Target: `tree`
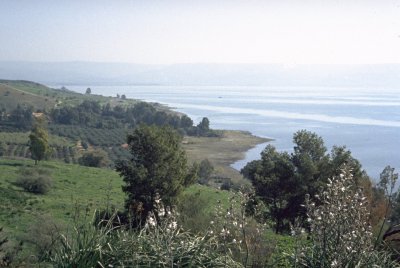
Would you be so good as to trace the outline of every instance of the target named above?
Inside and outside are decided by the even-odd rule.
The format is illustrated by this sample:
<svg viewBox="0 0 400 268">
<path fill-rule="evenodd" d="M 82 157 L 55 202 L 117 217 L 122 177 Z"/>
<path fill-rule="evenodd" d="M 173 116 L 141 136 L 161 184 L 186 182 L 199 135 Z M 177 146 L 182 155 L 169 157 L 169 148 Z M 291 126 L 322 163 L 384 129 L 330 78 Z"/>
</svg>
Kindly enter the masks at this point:
<svg viewBox="0 0 400 268">
<path fill-rule="evenodd" d="M 386 166 L 380 175 L 380 179 L 376 186 L 377 191 L 383 196 L 386 204 L 385 212 L 383 220 L 385 224 L 388 218 L 391 218 L 394 222 L 398 221 L 397 215 L 395 215 L 399 212 L 398 203 L 397 204 L 398 198 L 394 192 L 395 186 L 398 179 L 398 173 L 395 173 L 395 169 L 390 166 Z M 381 228 L 379 235 L 383 230 L 383 224 Z M 390 211 L 391 213 L 393 215 L 390 215 Z"/>
<path fill-rule="evenodd" d="M 328 178 L 332 177 L 330 166 L 330 159 L 322 138 L 315 133 L 304 130 L 300 130 L 295 133 L 293 137 L 294 147 L 294 151 L 291 156 L 292 162 L 295 168 L 295 179 L 299 186 L 296 190 L 296 194 L 292 196 L 289 201 L 290 205 L 288 209 L 288 215 L 291 215 L 291 220 L 293 223 L 295 217 L 299 217 L 303 220 L 305 220 L 305 211 L 302 205 L 304 202 L 304 197 L 307 193 L 313 198 L 317 194 L 319 189 L 325 186 Z"/>
<path fill-rule="evenodd" d="M 182 115 L 180 119 L 181 119 L 180 126 L 183 128 L 189 128 L 193 126 L 193 122 L 191 118 L 186 115 Z"/>
<path fill-rule="evenodd" d="M 29 149 L 31 153 L 31 158 L 35 160 L 35 166 L 40 161 L 46 158 L 48 155 L 50 151 L 50 147 L 48 141 L 48 135 L 46 130 L 44 126 L 44 120 L 41 118 L 36 118 L 36 121 L 31 132 L 29 136 L 30 141 L 29 142 Z"/>
<path fill-rule="evenodd" d="M 125 100 L 126 99 L 126 95 L 124 94 L 122 94 L 121 97 L 121 99 Z"/>
<path fill-rule="evenodd" d="M 199 136 L 203 136 L 204 135 L 210 131 L 209 125 L 210 123 L 208 118 L 206 117 L 204 117 L 201 122 L 197 125 L 198 130 L 198 134 Z"/>
<path fill-rule="evenodd" d="M 268 145 L 261 154 L 261 160 L 257 160 L 252 162 L 241 171 L 252 183 L 255 189 L 256 195 L 269 207 L 268 215 L 275 223 L 275 232 L 281 232 L 288 228 L 288 223 L 285 219 L 293 219 L 296 215 L 290 215 L 291 207 L 294 204 L 288 203 L 297 193 L 299 187 L 298 183 L 295 179 L 294 172 L 294 166 L 291 161 L 289 154 L 277 152 L 274 146 Z"/>
<path fill-rule="evenodd" d="M 85 93 L 87 94 L 91 94 L 91 88 L 87 88 Z"/>
<path fill-rule="evenodd" d="M 241 170 L 242 175 L 251 181 L 255 189 L 256 194 L 265 204 L 268 208 L 268 215 L 275 223 L 275 228 L 276 232 L 284 232 L 289 230 L 289 223 L 294 224 L 296 219 L 306 220 L 306 212 L 303 206 L 307 194 L 312 200 L 320 189 L 325 187 L 328 179 L 339 175 L 341 168 L 345 165 L 351 170 L 352 176 L 358 186 L 370 186 L 368 177 L 362 172 L 360 163 L 352 157 L 350 152 L 343 147 L 334 146 L 330 155 L 326 153 L 327 149 L 324 145 L 323 139 L 316 134 L 305 130 L 300 130 L 293 135 L 294 149 L 292 155 L 285 152 L 277 152 L 273 146 L 268 145 L 261 154 L 261 160 L 256 160 L 249 163 Z"/>
<path fill-rule="evenodd" d="M 181 147 L 181 138 L 174 130 L 169 127 L 164 127 L 148 126 L 142 125 L 134 130 L 132 134 L 128 135 L 127 141 L 131 155 L 130 161 L 119 161 L 116 165 L 116 169 L 123 178 L 124 182 L 123 191 L 127 194 L 127 198 L 125 202 L 125 208 L 132 218 L 132 224 L 139 228 L 144 225 L 148 216 L 153 213 L 158 223 L 166 209 L 172 209 L 177 197 L 185 187 L 194 182 L 194 175 L 188 167 L 185 153 Z M 160 204 L 164 211 L 159 211 Z"/>
</svg>

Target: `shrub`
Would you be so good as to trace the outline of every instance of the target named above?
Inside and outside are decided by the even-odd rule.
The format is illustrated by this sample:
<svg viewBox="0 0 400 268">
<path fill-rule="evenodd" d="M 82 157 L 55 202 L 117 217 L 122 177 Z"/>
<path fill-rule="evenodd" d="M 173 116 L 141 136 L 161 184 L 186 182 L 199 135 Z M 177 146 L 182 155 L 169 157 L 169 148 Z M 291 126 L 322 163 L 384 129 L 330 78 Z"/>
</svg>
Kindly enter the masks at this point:
<svg viewBox="0 0 400 268">
<path fill-rule="evenodd" d="M 230 191 L 233 185 L 233 184 L 230 178 L 225 178 L 227 179 L 224 179 L 221 185 L 220 189 L 223 190 Z"/>
<path fill-rule="evenodd" d="M 58 236 L 63 227 L 61 224 L 54 220 L 51 216 L 47 215 L 40 215 L 37 219 L 33 224 L 29 226 L 27 233 L 23 237 L 23 241 L 33 244 L 35 246 L 39 260 L 43 259 L 45 255 L 49 251 L 54 247 L 55 247 L 58 240 Z"/>
<path fill-rule="evenodd" d="M 198 233 L 207 231 L 209 224 L 212 219 L 212 214 L 209 210 L 207 206 L 209 202 L 209 196 L 202 194 L 200 189 L 197 192 L 191 193 L 186 192 L 181 196 L 177 205 L 177 210 L 179 213 L 178 219 L 178 223 L 186 230 L 190 230 L 191 232 Z"/>
<path fill-rule="evenodd" d="M 318 205 L 310 200 L 309 196 L 306 197 L 306 206 L 310 232 L 309 236 L 310 242 L 302 246 L 293 256 L 297 267 L 396 267 L 395 263 L 392 262 L 388 253 L 374 249 L 372 228 L 369 223 L 369 212 L 367 202 L 362 190 L 357 187 L 350 170 L 344 169 L 340 175 L 329 181 L 325 190 L 315 197 L 320 204 Z M 296 228 L 293 232 L 298 235 L 305 231 Z"/>
<path fill-rule="evenodd" d="M 78 162 L 80 165 L 92 167 L 106 167 L 110 165 L 110 161 L 105 151 L 100 149 L 96 149 L 96 150 L 84 153 L 83 156 L 78 159 Z"/>
<path fill-rule="evenodd" d="M 199 183 L 202 184 L 208 184 L 208 182 L 214 170 L 214 167 L 208 159 L 205 159 L 200 162 L 198 175 L 199 177 Z"/>
<path fill-rule="evenodd" d="M 51 188 L 53 184 L 53 181 L 50 175 L 50 171 L 46 169 L 35 167 L 27 168 L 29 167 L 25 167 L 19 170 L 20 175 L 14 183 L 18 186 L 29 192 L 37 194 L 44 194 L 48 192 Z"/>
<path fill-rule="evenodd" d="M 0 267 L 12 267 L 17 266 L 16 260 L 19 252 L 20 252 L 22 248 L 22 244 L 21 243 L 17 244 L 14 242 L 9 240 L 7 236 L 4 234 L 3 227 L 0 227 Z"/>
</svg>

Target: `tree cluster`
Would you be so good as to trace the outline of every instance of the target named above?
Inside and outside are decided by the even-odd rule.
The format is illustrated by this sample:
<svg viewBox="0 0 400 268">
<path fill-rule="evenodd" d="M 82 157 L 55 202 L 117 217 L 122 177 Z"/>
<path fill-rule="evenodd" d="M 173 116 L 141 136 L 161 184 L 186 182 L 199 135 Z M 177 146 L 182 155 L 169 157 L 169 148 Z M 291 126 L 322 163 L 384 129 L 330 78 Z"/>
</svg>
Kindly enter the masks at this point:
<svg viewBox="0 0 400 268">
<path fill-rule="evenodd" d="M 18 104 L 16 108 L 10 111 L 8 111 L 3 107 L 0 112 L 0 128 L 14 130 L 14 129 L 21 130 L 29 130 L 32 126 L 34 122 L 34 119 L 32 115 L 33 111 L 33 107 L 32 106 L 20 105 Z"/>
<path fill-rule="evenodd" d="M 201 136 L 214 136 L 217 134 L 209 128 L 209 120 L 205 117 L 197 126 L 193 126 L 193 121 L 187 116 L 159 110 L 152 105 L 141 101 L 133 106 L 125 107 L 120 105 L 113 107 L 108 103 L 102 106 L 97 101 L 86 100 L 77 106 L 65 106 L 53 109 L 50 113 L 51 121 L 56 124 L 71 125 L 77 125 L 87 127 L 104 129 L 121 128 L 134 128 L 141 124 L 161 126 L 169 126 L 180 131 L 183 134 Z"/>
<path fill-rule="evenodd" d="M 304 199 L 306 195 L 313 197 L 317 194 L 318 190 L 326 185 L 328 179 L 338 175 L 343 164 L 346 164 L 351 170 L 353 177 L 360 185 L 369 180 L 361 170 L 361 166 L 359 162 L 351 156 L 351 153 L 344 147 L 333 147 L 330 154 L 327 153 L 327 149 L 324 145 L 323 139 L 314 133 L 305 130 L 301 130 L 294 134 L 293 141 L 295 145 L 292 153 L 277 151 L 274 146 L 268 145 L 261 154 L 261 159 L 250 162 L 240 171 L 244 176 L 251 181 L 255 188 L 256 196 L 268 206 L 267 217 L 274 221 L 276 232 L 284 232 L 289 230 L 290 224 L 294 224 L 296 219 L 305 220 Z"/>
</svg>

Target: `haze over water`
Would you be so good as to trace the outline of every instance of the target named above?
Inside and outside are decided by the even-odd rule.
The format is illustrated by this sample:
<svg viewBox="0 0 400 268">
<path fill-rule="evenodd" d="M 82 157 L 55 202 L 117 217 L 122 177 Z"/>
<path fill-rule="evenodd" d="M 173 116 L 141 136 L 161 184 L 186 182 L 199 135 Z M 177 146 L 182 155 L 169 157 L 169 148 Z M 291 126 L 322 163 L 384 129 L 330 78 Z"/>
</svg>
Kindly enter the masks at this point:
<svg viewBox="0 0 400 268">
<path fill-rule="evenodd" d="M 390 165 L 398 170 L 400 163 L 400 145 L 398 141 L 400 136 L 400 90 L 392 89 L 334 88 L 330 87 L 280 87 L 228 86 L 97 86 L 92 88 L 92 93 L 110 96 L 114 96 L 124 94 L 128 97 L 166 104 L 188 115 L 197 123 L 203 116 L 210 119 L 212 128 L 223 129 L 243 130 L 248 131 L 255 135 L 275 139 L 271 142 L 278 150 L 293 151 L 292 137 L 294 132 L 303 129 L 315 132 L 323 138 L 329 151 L 333 145 L 345 145 L 360 162 L 369 175 L 376 180 L 385 166 Z M 233 164 L 233 167 L 239 170 L 249 161 L 260 158 L 260 152 L 265 148 L 266 144 L 261 144 L 247 153 L 245 159 Z M 88 86 L 70 86 L 67 88 L 80 92 L 84 92 Z"/>
</svg>

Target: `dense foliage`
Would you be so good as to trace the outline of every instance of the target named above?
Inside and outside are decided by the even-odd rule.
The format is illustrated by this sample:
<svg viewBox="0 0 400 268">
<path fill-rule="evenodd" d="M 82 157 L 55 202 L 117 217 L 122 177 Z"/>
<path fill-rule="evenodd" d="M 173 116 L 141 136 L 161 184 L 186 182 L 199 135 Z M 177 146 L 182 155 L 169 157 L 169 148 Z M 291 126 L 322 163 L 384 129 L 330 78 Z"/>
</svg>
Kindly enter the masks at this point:
<svg viewBox="0 0 400 268">
<path fill-rule="evenodd" d="M 67 125 L 74 125 L 83 126 L 87 128 L 109 129 L 128 128 L 133 128 L 141 124 L 164 126 L 170 126 L 181 131 L 185 134 L 202 136 L 215 135 L 209 127 L 209 121 L 206 117 L 200 122 L 198 126 L 193 126 L 193 122 L 188 116 L 157 109 L 154 105 L 144 102 L 140 102 L 132 106 L 125 107 L 117 105 L 113 107 L 108 103 L 102 107 L 97 101 L 86 100 L 76 106 L 64 106 L 53 109 L 50 113 L 51 120 L 54 124 Z"/>
<path fill-rule="evenodd" d="M 359 162 L 352 157 L 350 152 L 343 147 L 333 147 L 331 154 L 327 154 L 322 138 L 313 133 L 303 130 L 294 134 L 294 152 L 290 154 L 286 152 L 278 152 L 272 145 L 268 145 L 261 154 L 261 160 L 256 160 L 249 163 L 241 170 L 242 174 L 252 182 L 255 188 L 256 194 L 268 207 L 267 216 L 275 222 L 275 228 L 276 232 L 288 232 L 290 224 L 294 224 L 296 219 L 300 219 L 305 220 L 305 211 L 301 204 L 304 204 L 306 194 L 314 196 L 320 188 L 326 184 L 328 178 L 336 175 L 341 165 L 346 164 L 351 167 L 353 175 L 358 182 L 369 179 L 364 177 Z"/>
<path fill-rule="evenodd" d="M 15 109 L 8 111 L 4 107 L 0 112 L 0 129 L 7 130 L 29 130 L 34 122 L 34 118 L 33 118 L 32 114 L 34 110 L 32 106 L 22 105 L 18 105 Z"/>
<path fill-rule="evenodd" d="M 155 215 L 156 220 L 159 221 L 162 213 L 167 213 L 157 210 L 157 204 L 163 204 L 163 207 L 171 210 L 176 198 L 182 191 L 184 187 L 194 182 L 194 174 L 189 170 L 185 153 L 181 147 L 181 138 L 175 131 L 167 127 L 160 128 L 153 126 L 147 126 L 143 125 L 135 129 L 133 133 L 129 135 L 127 139 L 131 156 L 129 160 L 125 161 L 121 161 L 116 164 L 116 169 L 121 175 L 125 183 L 122 190 L 128 195 L 124 206 L 133 219 L 133 224 L 137 226 L 143 226 L 151 212 Z"/>
</svg>

